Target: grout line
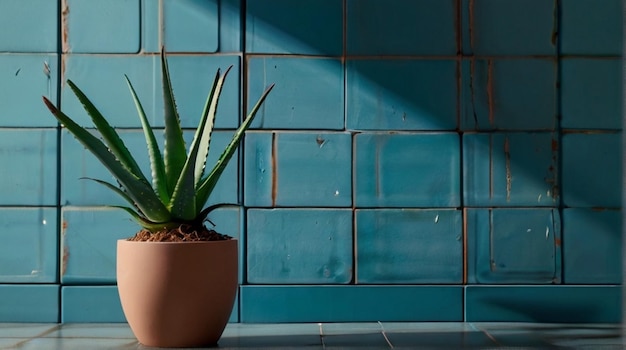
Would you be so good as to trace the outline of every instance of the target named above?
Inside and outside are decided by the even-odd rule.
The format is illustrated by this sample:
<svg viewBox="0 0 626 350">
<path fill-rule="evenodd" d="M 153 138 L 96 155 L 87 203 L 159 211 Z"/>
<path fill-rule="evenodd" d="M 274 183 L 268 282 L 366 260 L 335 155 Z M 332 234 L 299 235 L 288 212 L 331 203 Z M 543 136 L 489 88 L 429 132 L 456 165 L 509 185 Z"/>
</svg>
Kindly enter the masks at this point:
<svg viewBox="0 0 626 350">
<path fill-rule="evenodd" d="M 62 324 L 57 324 L 49 329 L 31 337 L 29 337 L 10 346 L 10 348 L 20 348 L 24 345 L 30 341 L 40 338 L 45 337 L 45 336 L 54 332 L 61 329 Z"/>
<path fill-rule="evenodd" d="M 391 349 L 395 348 L 387 336 L 386 332 L 383 325 L 381 321 L 378 321 L 378 325 L 379 324 L 381 328 L 381 332 L 385 340 Z"/>
<path fill-rule="evenodd" d="M 322 323 L 318 323 L 319 328 L 320 338 L 321 344 L 323 349 L 326 349 L 326 347 L 324 339 L 325 336 L 323 332 L 323 327 Z"/>
</svg>

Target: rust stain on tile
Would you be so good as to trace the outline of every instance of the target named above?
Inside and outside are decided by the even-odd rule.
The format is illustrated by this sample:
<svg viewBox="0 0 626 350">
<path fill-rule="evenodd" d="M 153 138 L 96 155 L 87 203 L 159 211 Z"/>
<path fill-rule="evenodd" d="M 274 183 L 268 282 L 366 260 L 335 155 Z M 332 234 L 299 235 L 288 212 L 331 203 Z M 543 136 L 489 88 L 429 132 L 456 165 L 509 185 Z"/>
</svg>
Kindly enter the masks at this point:
<svg viewBox="0 0 626 350">
<path fill-rule="evenodd" d="M 558 9 L 559 5 L 558 4 L 558 0 L 554 0 L 553 15 L 553 26 L 551 36 L 551 43 L 554 47 L 555 46 L 557 45 L 558 33 Z"/>
<path fill-rule="evenodd" d="M 66 245 L 64 245 L 62 258 L 61 275 L 63 276 L 66 274 L 67 268 L 69 262 L 69 258 L 70 254 L 68 249 Z"/>
<path fill-rule="evenodd" d="M 69 15 L 70 11 L 69 6 L 67 0 L 62 0 L 61 24 L 62 26 L 62 46 L 63 52 L 68 52 L 70 48 L 69 45 Z"/>
<path fill-rule="evenodd" d="M 61 275 L 64 276 L 66 272 L 69 260 L 69 256 L 70 256 L 69 250 L 67 246 L 67 244 L 63 244 L 63 248 L 61 266 Z M 67 221 L 63 220 L 61 227 L 61 233 L 63 242 L 65 243 L 66 229 L 67 231 L 68 225 Z"/>
<path fill-rule="evenodd" d="M 493 69 L 493 60 L 489 59 L 487 62 L 488 69 L 487 82 L 487 95 L 488 99 L 489 117 L 489 122 L 491 126 L 494 126 L 495 117 L 494 112 L 495 103 L 494 98 L 494 92 Z"/>
<path fill-rule="evenodd" d="M 511 159 L 510 158 L 510 149 L 509 138 L 505 136 L 504 147 L 505 162 L 506 182 L 506 199 L 508 203 L 510 201 L 512 185 Z"/>
</svg>

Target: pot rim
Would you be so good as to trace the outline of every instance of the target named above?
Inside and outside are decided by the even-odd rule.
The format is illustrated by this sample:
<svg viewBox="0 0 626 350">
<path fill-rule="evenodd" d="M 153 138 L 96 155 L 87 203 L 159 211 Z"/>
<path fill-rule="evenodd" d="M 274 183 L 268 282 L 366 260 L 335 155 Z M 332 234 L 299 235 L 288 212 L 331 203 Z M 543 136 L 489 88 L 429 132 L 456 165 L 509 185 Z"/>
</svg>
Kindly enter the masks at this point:
<svg viewBox="0 0 626 350">
<path fill-rule="evenodd" d="M 233 238 L 226 240 L 204 241 L 197 241 L 175 242 L 170 242 L 148 241 L 129 241 L 127 237 L 122 239 L 118 239 L 117 242 L 121 242 L 131 244 L 143 244 L 166 245 L 179 245 L 202 244 L 221 244 L 233 241 L 237 242 L 239 239 Z"/>
</svg>

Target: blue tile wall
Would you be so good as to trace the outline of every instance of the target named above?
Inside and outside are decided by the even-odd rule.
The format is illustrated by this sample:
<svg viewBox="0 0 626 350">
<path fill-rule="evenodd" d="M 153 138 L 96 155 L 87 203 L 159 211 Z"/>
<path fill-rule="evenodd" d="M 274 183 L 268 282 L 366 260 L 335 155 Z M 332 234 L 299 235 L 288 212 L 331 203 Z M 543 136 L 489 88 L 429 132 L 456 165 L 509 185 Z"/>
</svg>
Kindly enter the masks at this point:
<svg viewBox="0 0 626 350">
<path fill-rule="evenodd" d="M 22 284 L 0 284 L 0 298 L 2 301 L 2 306 L 0 309 L 0 322 L 25 322 L 54 323 L 60 321 L 60 297 L 59 299 L 60 288 L 58 284 L 44 284 L 40 285 Z"/>
<path fill-rule="evenodd" d="M 568 235 L 564 237 L 563 248 L 564 274 L 564 282 L 574 284 L 619 284 L 622 280 L 622 265 L 621 238 L 622 218 L 620 210 L 601 210 L 585 208 L 568 208 L 563 211 L 563 225 Z"/>
<path fill-rule="evenodd" d="M 218 0 L 165 0 L 163 3 L 163 25 L 164 29 L 163 39 L 163 43 L 169 51 L 186 52 L 217 52 L 219 44 L 219 21 Z"/>
<path fill-rule="evenodd" d="M 2 79 L 0 83 L 0 105 L 4 109 L 0 117 L 0 122 L 3 127 L 54 127 L 56 123 L 41 101 L 41 96 L 45 96 L 55 102 L 57 98 L 58 72 L 58 56 L 54 54 L 21 54 L 17 55 L 0 55 L 0 75 Z"/>
<path fill-rule="evenodd" d="M 456 74 L 457 66 L 454 60 L 371 60 L 348 60 L 347 65 L 347 113 L 346 120 L 347 128 L 354 130 L 455 130 L 457 125 L 457 109 L 453 101 L 457 99 Z"/>
<path fill-rule="evenodd" d="M 49 207 L 30 208 L 16 207 L 11 208 L 3 207 L 0 211 L 0 226 L 3 232 L 2 236 L 3 244 L 0 248 L 0 283 L 56 283 L 58 266 L 57 245 L 57 209 Z"/>
<path fill-rule="evenodd" d="M 134 234 L 138 227 L 124 212 L 104 206 L 126 204 L 109 190 L 82 176 L 114 181 L 108 171 L 58 124 L 40 101 L 44 95 L 84 126 L 93 124 L 65 81 L 70 78 L 86 93 L 120 133 L 146 174 L 150 174 L 144 137 L 124 75 L 131 79 L 158 138 L 162 142 L 163 110 L 159 51 L 165 46 L 185 139 L 190 143 L 217 69 L 232 67 L 221 94 L 208 165 L 214 164 L 247 112 L 270 83 L 276 84 L 208 202 L 233 204 L 210 214 L 216 230 L 239 239 L 239 295 L 230 322 L 460 321 L 615 322 L 620 318 L 622 172 L 622 13 L 619 0 L 298 0 L 112 0 L 104 3 L 81 0 L 0 0 L 0 90 L 0 224 L 5 231 L 0 255 L 0 322 L 124 322 L 115 287 L 115 240 Z"/>
<path fill-rule="evenodd" d="M 250 323 L 267 322 L 283 323 L 288 322 L 330 322 L 405 321 L 438 321 L 457 322 L 462 320 L 462 303 L 463 289 L 458 286 L 294 286 L 241 286 L 241 321 Z"/>
<path fill-rule="evenodd" d="M 43 0 L 31 0 L 27 1 L 15 0 L 7 0 L 2 3 L 2 11 L 0 11 L 0 21 L 5 29 L 0 36 L 0 52 L 56 52 L 59 38 L 57 34 L 59 21 L 58 4 L 56 1 Z"/>
<path fill-rule="evenodd" d="M 368 0 L 346 0 L 346 46 L 348 55 L 454 55 L 457 49 L 455 20 L 456 16 L 456 1 L 450 0 L 439 1 L 419 0 L 392 0 L 388 1 Z"/>
<path fill-rule="evenodd" d="M 465 320 L 471 322 L 537 322 L 570 323 L 582 322 L 589 323 L 612 323 L 619 322 L 621 317 L 619 307 L 621 295 L 621 287 L 615 286 L 467 286 L 465 293 Z"/>
<path fill-rule="evenodd" d="M 613 130 L 622 128 L 622 61 L 618 58 L 570 58 L 562 60 L 561 70 L 562 80 L 562 127 L 566 129 L 604 129 Z"/>
<path fill-rule="evenodd" d="M 364 133 L 355 135 L 355 158 L 354 163 L 355 175 L 355 206 L 362 207 L 455 207 L 460 204 L 460 167 L 459 136 L 454 133 L 416 133 L 406 134 L 384 133 Z"/>
<path fill-rule="evenodd" d="M 67 14 L 64 18 L 64 43 L 66 52 L 83 53 L 136 53 L 140 51 L 141 41 L 141 27 L 140 0 L 112 0 L 95 4 L 87 0 L 66 0 L 63 11 Z M 115 21 L 98 21 L 102 18 L 115 18 Z"/>
<path fill-rule="evenodd" d="M 281 54 L 300 54 L 338 56 L 342 54 L 343 48 L 342 32 L 343 28 L 343 5 L 341 0 L 303 0 L 296 2 L 288 0 L 248 0 L 246 10 L 246 51 L 250 53 Z"/>
<path fill-rule="evenodd" d="M 460 284 L 463 279 L 463 247 L 462 216 L 460 211 L 449 209 L 438 210 L 404 209 L 365 209 L 356 211 L 356 241 L 357 283 L 371 284 L 450 283 Z"/>
<path fill-rule="evenodd" d="M 621 133 L 571 133 L 563 136 L 562 187 L 564 205 L 571 207 L 605 207 L 616 208 L 621 207 L 621 191 L 622 171 L 621 167 L 622 151 Z"/>
<path fill-rule="evenodd" d="M 0 186 L 0 205 L 14 205 L 47 206 L 54 205 L 56 201 L 57 185 L 57 156 L 56 131 L 52 129 L 0 129 L 0 164 L 2 171 Z"/>
<path fill-rule="evenodd" d="M 306 58 L 253 56 L 247 63 L 248 67 L 248 88 L 247 111 L 251 109 L 254 104 L 268 85 L 275 82 L 276 86 L 272 93 L 272 97 L 266 101 L 253 123 L 253 127 L 267 129 L 344 129 L 344 104 L 343 87 L 344 69 L 339 59 L 321 58 Z"/>
<path fill-rule="evenodd" d="M 463 158 L 464 164 L 463 173 L 465 203 L 470 206 L 558 206 L 559 187 L 558 176 L 559 161 L 558 156 L 559 142 L 557 133 L 466 133 L 463 137 Z"/>
<path fill-rule="evenodd" d="M 486 55 L 515 56 L 556 55 L 557 51 L 558 10 L 556 1 L 532 0 L 514 0 L 505 2 L 497 0 L 461 0 L 463 23 L 462 27 L 463 43 L 463 52 L 467 54 Z"/>
<path fill-rule="evenodd" d="M 622 11 L 622 2 L 618 0 L 605 0 L 600 7 L 594 0 L 562 0 L 561 5 L 560 34 L 562 39 L 561 44 L 561 51 L 567 55 L 596 55 L 600 56 L 609 55 L 618 56 L 622 54 Z"/>
<path fill-rule="evenodd" d="M 249 206 L 290 206 L 309 207 L 314 206 L 337 207 L 351 207 L 352 202 L 351 135 L 347 133 L 292 133 L 248 132 L 245 150 L 245 204 Z"/>
<path fill-rule="evenodd" d="M 352 211 L 344 209 L 250 209 L 247 214 L 247 282 L 253 284 L 290 284 L 294 283 L 327 284 L 345 284 L 351 282 L 353 273 L 352 248 Z"/>
<path fill-rule="evenodd" d="M 550 59 L 475 59 L 463 60 L 462 71 L 464 79 L 462 89 L 463 94 L 461 128 L 467 130 L 555 130 L 557 120 L 557 60 Z"/>
<path fill-rule="evenodd" d="M 468 277 L 468 283 L 491 284 L 546 284 L 561 283 L 561 248 L 562 244 L 560 216 L 558 210 L 546 208 L 499 208 L 495 209 L 468 209 L 466 214 Z"/>
</svg>

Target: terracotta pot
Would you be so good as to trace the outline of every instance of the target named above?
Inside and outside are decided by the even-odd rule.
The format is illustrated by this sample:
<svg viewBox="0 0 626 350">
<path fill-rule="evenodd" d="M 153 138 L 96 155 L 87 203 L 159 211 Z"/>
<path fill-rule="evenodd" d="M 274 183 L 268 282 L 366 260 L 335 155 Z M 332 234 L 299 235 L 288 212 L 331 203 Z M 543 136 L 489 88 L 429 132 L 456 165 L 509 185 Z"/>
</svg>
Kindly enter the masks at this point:
<svg viewBox="0 0 626 350">
<path fill-rule="evenodd" d="M 238 275 L 237 240 L 206 242 L 188 242 L 180 243 L 158 242 L 133 242 L 125 240 L 117 240 L 117 276 L 118 288 L 123 310 L 130 327 L 140 343 L 155 347 L 191 347 L 216 345 L 223 331 L 231 313 L 238 285 Z"/>
</svg>

